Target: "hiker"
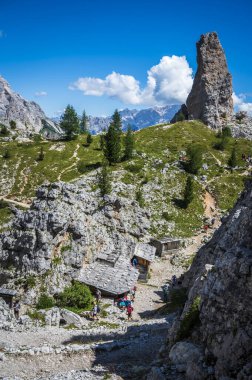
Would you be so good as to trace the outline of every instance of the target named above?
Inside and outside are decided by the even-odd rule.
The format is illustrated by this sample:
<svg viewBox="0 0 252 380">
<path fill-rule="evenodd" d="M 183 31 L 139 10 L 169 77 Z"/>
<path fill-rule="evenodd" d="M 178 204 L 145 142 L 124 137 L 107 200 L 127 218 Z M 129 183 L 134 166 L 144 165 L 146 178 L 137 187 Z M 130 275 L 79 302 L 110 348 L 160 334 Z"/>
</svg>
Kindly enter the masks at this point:
<svg viewBox="0 0 252 380">
<path fill-rule="evenodd" d="M 135 297 L 135 292 L 134 288 L 130 290 L 130 293 L 131 301 L 134 301 Z"/>
<path fill-rule="evenodd" d="M 168 300 L 169 286 L 170 286 L 168 283 L 163 286 L 162 285 L 163 295 L 164 302 L 167 302 Z"/>
<path fill-rule="evenodd" d="M 94 320 L 98 320 L 98 314 L 100 311 L 100 309 L 98 305 L 96 304 L 94 304 L 94 306 L 92 310 L 93 321 Z"/>
<path fill-rule="evenodd" d="M 137 268 L 138 262 L 137 258 L 135 256 L 132 261 L 132 264 L 134 268 Z"/>
<path fill-rule="evenodd" d="M 131 304 L 130 303 L 127 307 L 127 312 L 128 320 L 132 320 L 132 316 L 133 308 Z"/>
<path fill-rule="evenodd" d="M 208 225 L 205 225 L 203 226 L 204 232 L 207 232 L 209 227 Z"/>
<path fill-rule="evenodd" d="M 212 226 L 214 226 L 215 222 L 215 218 L 212 218 L 211 223 Z"/>
<path fill-rule="evenodd" d="M 175 287 L 177 283 L 177 279 L 176 275 L 173 275 L 172 278 L 172 287 Z"/>
<path fill-rule="evenodd" d="M 20 307 L 21 309 L 20 301 L 18 300 L 17 299 L 14 303 L 13 307 L 14 311 L 15 318 L 18 319 L 19 319 Z"/>
<path fill-rule="evenodd" d="M 99 303 L 101 299 L 101 292 L 97 287 L 96 292 L 96 297 L 97 303 Z"/>
<path fill-rule="evenodd" d="M 242 160 L 245 161 L 246 160 L 246 156 L 243 152 L 242 154 Z"/>
</svg>

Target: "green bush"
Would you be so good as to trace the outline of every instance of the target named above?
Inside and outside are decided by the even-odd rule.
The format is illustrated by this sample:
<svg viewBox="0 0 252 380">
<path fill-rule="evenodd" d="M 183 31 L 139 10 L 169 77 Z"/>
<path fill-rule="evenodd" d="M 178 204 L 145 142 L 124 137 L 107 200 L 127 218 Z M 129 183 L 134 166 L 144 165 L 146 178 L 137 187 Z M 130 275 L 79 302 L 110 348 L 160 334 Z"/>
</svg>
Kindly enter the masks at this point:
<svg viewBox="0 0 252 380">
<path fill-rule="evenodd" d="M 10 151 L 7 149 L 6 149 L 3 154 L 3 158 L 5 159 L 9 159 L 11 156 Z"/>
<path fill-rule="evenodd" d="M 185 316 L 183 320 L 181 321 L 179 330 L 177 334 L 177 341 L 182 340 L 188 338 L 194 327 L 200 323 L 199 314 L 199 308 L 201 299 L 198 295 L 194 300 Z"/>
<path fill-rule="evenodd" d="M 36 283 L 36 277 L 33 275 L 28 276 L 25 280 L 25 283 L 26 287 L 31 288 L 35 287 Z"/>
<path fill-rule="evenodd" d="M 16 121 L 12 120 L 11 119 L 10 124 L 11 129 L 16 129 Z"/>
<path fill-rule="evenodd" d="M 9 134 L 9 132 L 6 126 L 2 124 L 0 125 L 1 131 L 0 129 L 0 134 L 5 136 Z"/>
<path fill-rule="evenodd" d="M 130 171 L 132 173 L 137 173 L 141 172 L 141 171 L 143 168 L 143 163 L 136 163 L 134 164 L 129 164 L 126 166 L 126 170 Z"/>
<path fill-rule="evenodd" d="M 136 193 L 136 199 L 139 204 L 139 205 L 142 209 L 145 205 L 145 203 L 143 193 L 141 188 L 139 188 Z"/>
<path fill-rule="evenodd" d="M 39 298 L 36 307 L 38 309 L 47 309 L 53 307 L 55 304 L 55 302 L 53 298 L 49 296 L 45 293 L 42 293 Z"/>
<path fill-rule="evenodd" d="M 8 207 L 8 203 L 2 199 L 0 199 L 0 209 L 4 209 Z"/>
<path fill-rule="evenodd" d="M 39 320 L 43 323 L 45 323 L 45 315 L 41 314 L 39 311 L 35 310 L 31 311 L 27 311 L 29 312 L 27 313 L 29 317 L 33 320 Z"/>
<path fill-rule="evenodd" d="M 89 287 L 83 284 L 78 282 L 74 282 L 71 286 L 65 288 L 63 292 L 58 295 L 57 300 L 57 305 L 61 307 L 73 307 L 81 309 L 90 309 L 92 305 L 93 299 L 93 297 L 89 288 Z"/>
</svg>

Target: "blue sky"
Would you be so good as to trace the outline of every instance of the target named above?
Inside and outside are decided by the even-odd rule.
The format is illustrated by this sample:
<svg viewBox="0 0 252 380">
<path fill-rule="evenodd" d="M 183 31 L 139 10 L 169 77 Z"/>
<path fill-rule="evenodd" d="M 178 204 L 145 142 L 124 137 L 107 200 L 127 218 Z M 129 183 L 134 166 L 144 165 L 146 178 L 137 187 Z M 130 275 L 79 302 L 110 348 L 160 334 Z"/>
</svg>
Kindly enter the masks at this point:
<svg viewBox="0 0 252 380">
<path fill-rule="evenodd" d="M 166 0 L 147 1 L 81 0 L 0 0 L 0 74 L 8 80 L 14 90 L 26 98 L 38 102 L 49 116 L 53 116 L 70 102 L 80 113 L 84 109 L 91 115 L 110 115 L 115 108 L 142 108 L 153 105 L 178 102 L 185 96 L 182 86 L 187 91 L 190 86 L 191 76 L 190 67 L 195 73 L 196 65 L 196 53 L 195 44 L 201 34 L 210 31 L 217 31 L 227 56 L 229 69 L 232 74 L 235 94 L 242 94 L 240 102 L 252 102 L 252 56 L 251 49 L 252 31 L 251 24 L 252 4 L 250 0 L 231 1 L 221 0 L 190 1 L 182 0 L 178 2 Z M 162 86 L 166 83 L 162 93 L 154 94 L 146 82 L 149 69 L 149 80 L 160 81 Z M 186 56 L 186 59 L 171 58 L 172 55 L 179 57 Z M 160 62 L 163 56 L 171 57 Z"/>
</svg>

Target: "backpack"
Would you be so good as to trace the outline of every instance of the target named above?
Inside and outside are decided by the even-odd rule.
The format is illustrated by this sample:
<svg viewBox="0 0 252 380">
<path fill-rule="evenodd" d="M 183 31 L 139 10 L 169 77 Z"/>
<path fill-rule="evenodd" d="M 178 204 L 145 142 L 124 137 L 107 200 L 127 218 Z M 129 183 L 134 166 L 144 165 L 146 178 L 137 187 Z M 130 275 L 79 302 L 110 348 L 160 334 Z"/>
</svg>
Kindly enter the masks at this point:
<svg viewBox="0 0 252 380">
<path fill-rule="evenodd" d="M 100 313 L 101 310 L 99 305 L 97 305 L 97 313 Z"/>
</svg>

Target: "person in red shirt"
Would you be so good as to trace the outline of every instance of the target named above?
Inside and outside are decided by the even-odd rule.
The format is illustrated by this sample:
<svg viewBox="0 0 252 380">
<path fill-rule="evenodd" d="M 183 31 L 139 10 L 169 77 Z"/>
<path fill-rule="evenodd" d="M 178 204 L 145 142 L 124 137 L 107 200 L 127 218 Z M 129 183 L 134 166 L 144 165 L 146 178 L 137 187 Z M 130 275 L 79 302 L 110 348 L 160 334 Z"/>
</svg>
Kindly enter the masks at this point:
<svg viewBox="0 0 252 380">
<path fill-rule="evenodd" d="M 128 320 L 132 320 L 132 316 L 133 308 L 131 304 L 130 303 L 127 307 L 127 310 Z"/>
</svg>

